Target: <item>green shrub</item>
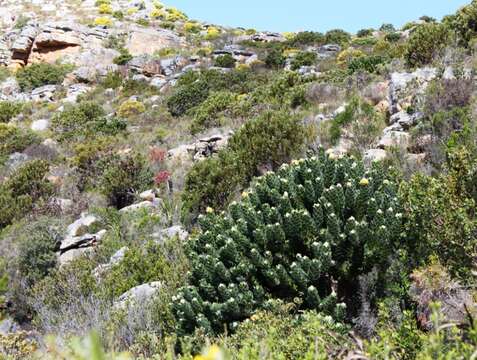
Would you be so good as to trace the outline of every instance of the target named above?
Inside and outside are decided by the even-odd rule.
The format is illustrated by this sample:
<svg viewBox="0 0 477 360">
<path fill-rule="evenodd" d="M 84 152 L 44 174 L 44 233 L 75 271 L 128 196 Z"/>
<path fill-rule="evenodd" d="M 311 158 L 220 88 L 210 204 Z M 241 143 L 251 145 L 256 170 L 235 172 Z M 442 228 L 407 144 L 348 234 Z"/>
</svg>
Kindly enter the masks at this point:
<svg viewBox="0 0 477 360">
<path fill-rule="evenodd" d="M 215 60 L 214 65 L 218 67 L 225 68 L 234 68 L 236 63 L 236 61 L 231 54 L 225 54 L 218 56 Z"/>
<path fill-rule="evenodd" d="M 249 121 L 233 135 L 229 141 L 227 148 L 220 152 L 217 158 L 207 159 L 194 165 L 186 177 L 185 189 L 182 196 L 183 204 L 183 214 L 187 214 L 189 221 L 208 207 L 222 208 L 228 203 L 239 187 L 247 184 L 258 173 L 260 165 L 274 168 L 287 161 L 301 152 L 306 141 L 306 130 L 298 118 L 285 113 L 277 112 L 268 112 L 257 118 Z"/>
<path fill-rule="evenodd" d="M 265 60 L 267 67 L 274 69 L 279 69 L 284 67 L 286 60 L 285 56 L 283 55 L 283 51 L 279 48 L 272 48 L 268 53 Z"/>
<path fill-rule="evenodd" d="M 39 138 L 32 132 L 28 130 L 24 130 L 12 125 L 0 123 L 0 162 L 4 161 L 6 156 L 7 156 L 14 152 L 19 152 L 24 150 L 29 146 L 34 144 L 39 143 Z"/>
<path fill-rule="evenodd" d="M 113 89 L 117 89 L 122 85 L 123 81 L 123 76 L 118 72 L 108 72 L 101 84 L 105 89 L 111 88 Z"/>
<path fill-rule="evenodd" d="M 407 62 L 410 66 L 419 66 L 426 65 L 432 62 L 433 60 L 446 45 L 448 40 L 448 31 L 445 25 L 433 23 L 426 23 L 417 27 L 412 33 L 408 41 L 407 47 L 404 55 Z"/>
<path fill-rule="evenodd" d="M 219 126 L 220 124 L 219 114 L 225 111 L 233 103 L 236 98 L 235 94 L 225 91 L 220 91 L 222 92 L 211 93 L 207 99 L 199 106 L 191 110 L 193 116 L 193 120 L 191 126 L 191 132 L 196 133 L 211 127 Z"/>
<path fill-rule="evenodd" d="M 365 102 L 357 97 L 353 97 L 348 105 L 346 106 L 344 111 L 340 113 L 333 119 L 330 130 L 330 139 L 333 144 L 337 143 L 341 136 L 342 129 L 346 126 L 350 124 L 354 121 L 359 121 L 360 118 L 368 117 L 371 118 L 376 115 L 373 106 Z"/>
<path fill-rule="evenodd" d="M 122 47 L 121 47 L 119 51 L 120 51 L 120 55 L 116 57 L 113 59 L 113 63 L 117 65 L 126 65 L 133 57 L 126 48 Z"/>
<path fill-rule="evenodd" d="M 339 29 L 335 29 L 328 31 L 325 35 L 325 42 L 329 44 L 331 43 L 333 44 L 337 44 L 343 46 L 347 44 L 351 39 L 351 35 L 343 30 Z"/>
<path fill-rule="evenodd" d="M 98 181 L 98 188 L 108 199 L 109 203 L 119 209 L 132 204 L 137 194 L 145 190 L 152 185 L 153 174 L 147 165 L 145 160 L 140 154 L 130 154 L 121 158 L 119 155 L 113 155 L 101 160 L 98 166 L 104 170 Z"/>
<path fill-rule="evenodd" d="M 199 73 L 190 71 L 185 74 L 179 79 L 175 90 L 166 102 L 170 113 L 174 116 L 182 116 L 190 109 L 199 105 L 207 99 L 210 91 L 220 91 L 225 90 L 236 93 L 246 93 L 252 91 L 257 87 L 257 82 L 262 82 L 263 76 L 257 74 L 250 70 L 240 70 L 234 69 L 226 73 L 214 70 L 207 70 Z"/>
<path fill-rule="evenodd" d="M 348 69 L 350 74 L 361 71 L 365 71 L 371 73 L 376 72 L 379 66 L 385 63 L 385 59 L 381 56 L 377 55 L 373 55 L 369 56 L 363 56 L 354 58 L 350 61 L 348 65 Z"/>
<path fill-rule="evenodd" d="M 272 172 L 258 179 L 256 185 L 242 196 L 241 201 L 232 203 L 225 215 L 211 210 L 199 218 L 202 231 L 187 244 L 191 263 L 190 285 L 182 289 L 173 302 L 180 333 L 191 332 L 198 326 L 208 332 L 222 332 L 225 324 L 233 328 L 236 322 L 250 317 L 256 309 L 266 308 L 269 300 L 275 298 L 298 302 L 305 308 L 315 309 L 342 318 L 345 314 L 345 304 L 338 304 L 338 295 L 355 308 L 358 276 L 374 269 L 386 270 L 388 259 L 400 246 L 401 224 L 400 204 L 396 196 L 397 186 L 387 178 L 382 168 L 377 165 L 365 172 L 363 165 L 350 158 L 331 159 L 321 151 L 319 156 L 297 161 L 290 166 L 284 165 L 276 173 Z M 331 277 L 337 284 L 336 293 L 330 281 Z"/>
<path fill-rule="evenodd" d="M 18 257 L 17 259 L 18 269 L 22 277 L 30 287 L 49 274 L 51 270 L 56 266 L 57 258 L 56 252 L 58 251 L 61 240 L 61 235 L 59 225 L 52 219 L 43 219 L 31 224 L 27 224 L 20 235 L 16 240 L 18 243 Z"/>
<path fill-rule="evenodd" d="M 446 19 L 444 19 L 444 23 L 456 32 L 459 36 L 460 44 L 464 46 L 468 46 L 471 39 L 477 35 L 477 1 L 473 0 L 470 4 L 461 8 L 454 16 L 451 16 Z"/>
<path fill-rule="evenodd" d="M 115 117 L 107 118 L 103 109 L 98 103 L 85 101 L 78 104 L 67 106 L 65 110 L 55 115 L 52 119 L 52 128 L 61 140 L 65 140 L 80 136 L 84 137 L 89 136 L 96 136 L 100 134 L 107 135 L 114 135 L 126 129 L 126 122 Z"/>
<path fill-rule="evenodd" d="M 299 32 L 290 40 L 286 43 L 291 47 L 303 46 L 312 45 L 320 45 L 324 43 L 325 39 L 324 35 L 322 33 L 310 31 L 302 31 L 304 32 Z"/>
<path fill-rule="evenodd" d="M 44 179 L 49 169 L 49 165 L 45 161 L 39 160 L 33 160 L 21 166 L 5 181 L 0 186 L 0 228 L 7 226 L 14 220 L 25 216 L 30 212 L 37 201 L 45 200 L 52 194 L 52 187 L 50 183 Z"/>
<path fill-rule="evenodd" d="M 387 33 L 392 33 L 396 31 L 396 30 L 393 24 L 387 23 L 384 24 L 383 23 L 379 29 L 379 31 Z"/>
<path fill-rule="evenodd" d="M 16 116 L 21 113 L 23 106 L 21 103 L 14 102 L 8 101 L 0 101 L 0 123 L 6 123 Z"/>
<path fill-rule="evenodd" d="M 399 41 L 401 38 L 401 34 L 397 32 L 389 32 L 391 33 L 387 33 L 385 37 L 385 40 L 391 43 L 395 43 Z"/>
<path fill-rule="evenodd" d="M 236 332 L 228 338 L 226 350 L 233 355 L 234 359 L 246 358 L 251 359 L 258 359 L 266 353 L 270 355 L 266 359 L 278 358 L 291 360 L 314 359 L 326 359 L 333 358 L 335 354 L 345 349 L 354 348 L 346 334 L 347 327 L 325 316 L 314 311 L 306 311 L 294 316 L 289 314 L 290 308 L 294 310 L 292 306 L 281 305 L 277 310 L 262 311 L 253 315 L 251 320 L 240 324 Z"/>
<path fill-rule="evenodd" d="M 360 38 L 364 38 L 372 36 L 374 29 L 368 28 L 370 29 L 362 29 L 357 32 L 357 36 Z"/>
<path fill-rule="evenodd" d="M 300 67 L 305 66 L 310 66 L 315 64 L 317 59 L 317 54 L 313 52 L 307 52 L 303 51 L 296 54 L 291 63 L 291 69 L 294 70 L 298 70 Z"/>
<path fill-rule="evenodd" d="M 71 66 L 63 65 L 56 65 L 45 63 L 38 63 L 22 68 L 15 74 L 20 87 L 23 90 L 29 90 L 46 85 L 52 85 L 61 84 L 66 74 L 71 70 Z"/>
<path fill-rule="evenodd" d="M 401 195 L 406 215 L 405 227 L 408 235 L 410 252 L 410 259 L 413 263 L 414 268 L 426 264 L 432 256 L 437 257 L 440 263 L 448 268 L 454 276 L 458 275 L 464 282 L 468 282 L 472 277 L 470 274 L 475 254 L 477 222 L 475 215 L 476 188 L 477 180 L 475 163 L 470 160 L 467 151 L 456 151 L 449 155 L 448 174 L 442 174 L 435 178 L 422 175 L 415 175 L 410 182 L 402 184 Z"/>
</svg>

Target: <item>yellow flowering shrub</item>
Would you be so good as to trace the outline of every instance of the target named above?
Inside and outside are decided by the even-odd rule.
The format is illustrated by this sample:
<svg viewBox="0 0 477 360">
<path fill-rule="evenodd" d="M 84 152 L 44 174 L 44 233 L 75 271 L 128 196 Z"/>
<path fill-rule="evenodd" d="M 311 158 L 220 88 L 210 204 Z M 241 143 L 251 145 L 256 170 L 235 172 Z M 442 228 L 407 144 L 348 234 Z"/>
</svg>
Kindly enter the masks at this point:
<svg viewBox="0 0 477 360">
<path fill-rule="evenodd" d="M 201 354 L 194 357 L 194 360 L 223 360 L 224 358 L 224 354 L 220 348 L 216 345 L 212 345 Z"/>
<path fill-rule="evenodd" d="M 127 11 L 126 11 L 128 15 L 132 15 L 136 13 L 137 13 L 138 9 L 135 7 L 130 7 L 132 8 L 128 8 Z"/>
<path fill-rule="evenodd" d="M 118 110 L 118 115 L 121 117 L 125 118 L 143 113 L 146 110 L 144 104 L 138 101 L 134 100 L 127 100 L 121 104 Z"/>
<path fill-rule="evenodd" d="M 187 15 L 179 10 L 171 7 L 166 9 L 167 12 L 166 19 L 168 21 L 174 22 L 182 20 L 187 20 Z"/>
<path fill-rule="evenodd" d="M 22 331 L 14 333 L 6 334 L 0 334 L 0 354 L 6 355 L 5 359 L 24 359 L 30 357 L 37 349 L 37 344 L 33 340 L 29 339 L 29 336 L 27 332 Z"/>
<path fill-rule="evenodd" d="M 102 14 L 112 14 L 113 11 L 111 5 L 107 4 L 101 4 L 98 8 L 99 13 Z"/>
<path fill-rule="evenodd" d="M 208 40 L 212 40 L 217 39 L 220 35 L 220 30 L 216 27 L 215 27 L 212 26 L 207 29 L 207 33 L 205 37 L 207 41 Z"/>
<path fill-rule="evenodd" d="M 164 11 L 158 8 L 156 8 L 152 10 L 150 14 L 150 17 L 155 19 L 160 18 L 164 18 L 166 14 L 165 13 Z"/>
<path fill-rule="evenodd" d="M 94 20 L 94 25 L 99 26 L 104 26 L 109 27 L 113 25 L 113 23 L 111 19 L 107 17 L 99 17 Z"/>
<path fill-rule="evenodd" d="M 337 59 L 337 63 L 340 65 L 347 65 L 354 59 L 365 56 L 365 53 L 361 50 L 351 47 L 349 48 L 344 50 L 338 55 Z"/>
<path fill-rule="evenodd" d="M 153 1 L 153 5 L 156 9 L 160 9 L 164 8 L 164 6 L 161 2 L 160 4 L 160 1 L 156 0 L 157 1 Z"/>
<path fill-rule="evenodd" d="M 286 40 L 291 40 L 295 37 L 295 33 L 291 32 L 284 32 L 283 35 L 284 36 Z"/>
<path fill-rule="evenodd" d="M 186 22 L 184 25 L 184 31 L 186 31 L 188 33 L 196 33 L 200 31 L 201 29 L 201 25 L 195 22 Z"/>
</svg>

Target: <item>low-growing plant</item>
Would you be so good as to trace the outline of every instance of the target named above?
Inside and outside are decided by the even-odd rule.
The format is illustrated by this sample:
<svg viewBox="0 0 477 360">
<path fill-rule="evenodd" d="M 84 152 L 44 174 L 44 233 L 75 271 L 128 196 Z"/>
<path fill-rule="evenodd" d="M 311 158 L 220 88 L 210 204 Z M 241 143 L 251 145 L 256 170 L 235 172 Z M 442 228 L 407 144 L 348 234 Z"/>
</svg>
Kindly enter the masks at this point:
<svg viewBox="0 0 477 360">
<path fill-rule="evenodd" d="M 191 132 L 196 133 L 211 127 L 220 125 L 220 114 L 226 110 L 233 103 L 236 98 L 235 94 L 225 91 L 220 92 L 211 93 L 207 99 L 199 106 L 191 110 L 193 121 L 191 125 Z"/>
<path fill-rule="evenodd" d="M 39 142 L 39 138 L 32 132 L 28 130 L 21 129 L 13 125 L 5 124 L 0 122 L 0 162 L 4 161 L 7 156 L 14 152 L 22 151 L 29 146 Z"/>
<path fill-rule="evenodd" d="M 309 66 L 314 65 L 317 59 L 317 54 L 313 52 L 308 52 L 302 51 L 304 52 L 298 52 L 292 60 L 291 65 L 291 69 L 294 70 L 298 70 L 300 67 L 305 66 Z"/>
<path fill-rule="evenodd" d="M 225 54 L 218 56 L 215 60 L 214 65 L 218 67 L 227 68 L 231 68 L 235 67 L 236 61 L 231 54 Z"/>
<path fill-rule="evenodd" d="M 126 101 L 122 103 L 119 107 L 117 112 L 120 117 L 126 118 L 144 113 L 146 110 L 145 106 L 142 102 L 135 100 L 126 100 Z"/>
<path fill-rule="evenodd" d="M 63 81 L 66 74 L 71 70 L 71 66 L 65 65 L 57 65 L 45 63 L 37 63 L 23 68 L 16 72 L 16 76 L 18 83 L 22 90 L 29 90 L 46 85 L 55 85 L 59 84 Z"/>
<path fill-rule="evenodd" d="M 23 108 L 23 104 L 22 103 L 7 101 L 0 101 L 0 123 L 4 123 L 8 122 L 17 115 L 20 114 Z"/>
<path fill-rule="evenodd" d="M 351 35 L 343 30 L 339 29 L 335 29 L 328 31 L 325 35 L 325 43 L 332 44 L 337 44 L 342 46 L 348 44 L 351 39 Z"/>
</svg>

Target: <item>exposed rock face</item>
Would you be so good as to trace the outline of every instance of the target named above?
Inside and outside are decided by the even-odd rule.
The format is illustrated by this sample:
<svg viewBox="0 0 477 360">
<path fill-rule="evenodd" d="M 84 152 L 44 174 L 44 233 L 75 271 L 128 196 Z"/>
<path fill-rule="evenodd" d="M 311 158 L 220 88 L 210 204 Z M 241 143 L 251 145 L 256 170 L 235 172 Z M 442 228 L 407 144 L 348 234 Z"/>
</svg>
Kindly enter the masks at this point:
<svg viewBox="0 0 477 360">
<path fill-rule="evenodd" d="M 59 261 L 60 265 L 64 265 L 79 256 L 90 250 L 105 234 L 107 230 L 102 230 L 94 234 L 90 234 L 89 231 L 92 226 L 98 223 L 99 220 L 93 215 L 89 215 L 83 214 L 81 217 L 67 227 L 66 235 L 62 242 L 61 242 L 59 254 Z"/>
<path fill-rule="evenodd" d="M 388 149 L 394 147 L 399 147 L 405 149 L 409 147 L 410 140 L 410 136 L 408 133 L 397 131 L 390 131 L 385 134 L 381 139 L 378 145 L 378 148 L 383 149 Z"/>
<path fill-rule="evenodd" d="M 103 274 L 107 272 L 115 265 L 120 263 L 124 258 L 129 248 L 125 246 L 120 249 L 114 254 L 111 257 L 108 263 L 99 265 L 93 270 L 93 274 L 96 279 L 100 279 Z"/>
<path fill-rule="evenodd" d="M 182 39 L 173 32 L 165 29 L 151 29 L 139 27 L 133 27 L 130 32 L 126 45 L 129 51 L 133 56 L 137 56 L 145 54 L 152 55 L 157 51 L 166 48 L 173 48 L 185 45 Z"/>
<path fill-rule="evenodd" d="M 151 301 L 155 295 L 159 292 L 162 286 L 162 282 L 152 282 L 137 286 L 129 290 L 120 296 L 114 303 L 114 307 L 119 309 L 123 308 L 127 308 L 129 306 L 139 306 L 144 305 Z"/>
<path fill-rule="evenodd" d="M 215 154 L 226 146 L 230 135 L 218 135 L 220 134 L 204 138 L 192 144 L 186 145 L 181 145 L 175 148 L 168 151 L 168 155 L 170 159 L 180 161 L 192 158 L 193 160 L 198 161 L 202 160 Z"/>
</svg>

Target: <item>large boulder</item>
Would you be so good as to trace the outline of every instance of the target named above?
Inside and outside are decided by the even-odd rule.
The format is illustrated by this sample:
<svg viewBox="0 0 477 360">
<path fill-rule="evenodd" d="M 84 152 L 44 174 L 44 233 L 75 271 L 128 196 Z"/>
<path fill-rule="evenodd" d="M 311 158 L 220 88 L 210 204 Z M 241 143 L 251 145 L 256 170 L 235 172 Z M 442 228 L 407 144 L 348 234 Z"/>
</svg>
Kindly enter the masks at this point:
<svg viewBox="0 0 477 360">
<path fill-rule="evenodd" d="M 157 51 L 166 48 L 171 48 L 184 46 L 184 40 L 180 38 L 177 34 L 172 31 L 165 29 L 160 29 L 146 28 L 135 26 L 130 32 L 126 43 L 126 47 L 133 56 L 138 56 L 144 54 L 152 55 Z"/>
<path fill-rule="evenodd" d="M 162 282 L 157 281 L 155 282 L 147 283 L 135 287 L 122 294 L 114 303 L 114 307 L 117 309 L 122 309 L 126 308 L 130 306 L 143 306 L 150 302 L 154 297 L 160 290 L 162 286 Z"/>
<path fill-rule="evenodd" d="M 398 131 L 390 131 L 385 133 L 379 142 L 377 147 L 384 150 L 389 149 L 394 147 L 398 147 L 404 149 L 408 149 L 410 142 L 410 137 L 409 133 Z"/>
</svg>

